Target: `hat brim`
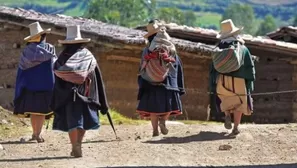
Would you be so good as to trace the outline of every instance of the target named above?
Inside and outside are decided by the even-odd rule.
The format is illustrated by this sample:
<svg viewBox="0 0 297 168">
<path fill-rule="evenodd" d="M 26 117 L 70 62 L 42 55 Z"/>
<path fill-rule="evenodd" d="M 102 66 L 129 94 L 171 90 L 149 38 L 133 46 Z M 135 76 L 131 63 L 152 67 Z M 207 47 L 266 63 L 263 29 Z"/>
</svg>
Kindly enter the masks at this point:
<svg viewBox="0 0 297 168">
<path fill-rule="evenodd" d="M 82 39 L 68 40 L 59 40 L 57 41 L 61 44 L 72 44 L 83 43 L 87 43 L 91 41 L 91 39 L 89 38 L 84 38 Z"/>
<path fill-rule="evenodd" d="M 51 32 L 51 28 L 47 29 L 46 29 L 34 35 L 28 36 L 24 38 L 24 41 L 27 41 L 33 38 L 42 34 L 49 33 Z"/>
<path fill-rule="evenodd" d="M 218 34 L 217 34 L 216 38 L 221 39 L 227 38 L 233 35 L 237 35 L 241 33 L 241 31 L 245 28 L 243 27 L 237 28 L 237 27 L 232 31 L 227 33 L 223 33 L 221 32 Z"/>
<path fill-rule="evenodd" d="M 142 37 L 147 38 L 150 36 L 159 32 L 160 28 L 157 29 L 156 29 L 153 31 L 149 32 Z"/>
</svg>

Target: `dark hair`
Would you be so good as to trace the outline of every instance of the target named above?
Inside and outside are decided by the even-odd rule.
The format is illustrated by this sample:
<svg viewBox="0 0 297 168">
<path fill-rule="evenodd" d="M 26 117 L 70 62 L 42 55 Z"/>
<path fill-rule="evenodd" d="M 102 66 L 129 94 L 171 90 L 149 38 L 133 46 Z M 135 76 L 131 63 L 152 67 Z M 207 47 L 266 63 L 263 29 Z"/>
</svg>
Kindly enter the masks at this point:
<svg viewBox="0 0 297 168">
<path fill-rule="evenodd" d="M 151 35 L 148 37 L 148 41 L 151 43 L 154 38 L 157 34 L 156 32 L 155 34 Z"/>
<path fill-rule="evenodd" d="M 157 22 L 161 22 L 160 21 L 159 19 L 153 19 L 149 21 L 149 24 Z"/>
<path fill-rule="evenodd" d="M 77 43 L 75 44 L 63 44 L 64 49 L 63 50 L 61 54 L 59 55 L 65 55 L 63 54 L 72 55 L 75 53 L 79 50 L 84 48 L 85 47 L 85 43 Z"/>
</svg>

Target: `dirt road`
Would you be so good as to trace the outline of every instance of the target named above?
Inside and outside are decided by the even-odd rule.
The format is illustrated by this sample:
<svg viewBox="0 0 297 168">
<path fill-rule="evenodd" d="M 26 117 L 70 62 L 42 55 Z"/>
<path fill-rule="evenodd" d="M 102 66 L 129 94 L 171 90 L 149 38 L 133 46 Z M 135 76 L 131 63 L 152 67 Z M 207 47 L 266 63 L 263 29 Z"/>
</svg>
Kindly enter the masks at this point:
<svg viewBox="0 0 297 168">
<path fill-rule="evenodd" d="M 281 125 L 242 125 L 241 129 L 242 133 L 235 138 L 225 135 L 226 131 L 221 124 L 193 125 L 169 124 L 170 131 L 169 135 L 152 138 L 150 125 L 132 126 L 121 125 L 117 126 L 118 133 L 121 140 L 117 141 L 109 126 L 102 126 L 99 131 L 92 131 L 88 132 L 83 145 L 83 158 L 75 159 L 69 157 L 70 147 L 67 134 L 50 130 L 43 132 L 46 142 L 42 144 L 32 143 L 22 143 L 19 141 L 21 137 L 10 139 L 2 139 L 0 143 L 4 149 L 0 149 L 0 168 L 36 168 L 81 168 L 86 167 L 90 168 L 109 167 L 173 167 L 224 167 L 228 165 L 233 167 L 260 168 L 266 168 L 270 167 L 281 168 L 297 168 L 297 124 Z M 226 149 L 231 147 L 231 150 L 219 150 L 220 146 Z"/>
</svg>

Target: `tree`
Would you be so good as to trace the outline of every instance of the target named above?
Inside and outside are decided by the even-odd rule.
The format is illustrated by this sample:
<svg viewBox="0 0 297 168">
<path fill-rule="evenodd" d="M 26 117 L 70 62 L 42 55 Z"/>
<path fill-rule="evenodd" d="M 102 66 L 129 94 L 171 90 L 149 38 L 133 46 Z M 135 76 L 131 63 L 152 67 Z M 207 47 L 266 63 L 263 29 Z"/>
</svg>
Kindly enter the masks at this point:
<svg viewBox="0 0 297 168">
<path fill-rule="evenodd" d="M 264 35 L 275 30 L 277 27 L 275 20 L 272 15 L 267 15 L 260 25 L 259 29 L 257 33 L 257 35 Z"/>
<path fill-rule="evenodd" d="M 244 28 L 244 32 L 249 34 L 254 35 L 255 31 L 256 29 L 257 31 L 257 26 L 255 21 L 255 17 L 253 8 L 249 5 L 245 4 L 241 4 L 235 3 L 236 4 L 231 4 L 225 11 L 223 15 L 222 20 L 228 19 L 232 19 L 235 25 L 238 26 L 243 26 Z"/>
<path fill-rule="evenodd" d="M 153 16 L 154 15 L 153 11 L 155 11 L 156 4 L 156 0 L 90 0 L 87 11 L 86 10 L 85 17 L 96 19 L 107 23 L 116 24 L 128 27 L 136 27 L 134 26 L 145 24 L 148 20 L 149 16 Z"/>
<path fill-rule="evenodd" d="M 159 19 L 163 20 L 168 23 L 171 22 L 179 24 L 183 24 L 184 22 L 185 16 L 184 18 L 184 13 L 180 10 L 177 8 L 170 8 L 164 7 L 166 8 L 159 8 L 157 12 L 157 15 Z"/>
<path fill-rule="evenodd" d="M 194 12 L 192 11 L 186 11 L 184 14 L 184 24 L 190 26 L 195 26 L 196 24 L 197 17 L 196 16 Z"/>
<path fill-rule="evenodd" d="M 169 8 L 165 7 L 167 8 L 159 8 L 157 11 L 157 17 L 162 20 L 163 20 L 168 23 L 175 23 L 183 25 L 194 26 L 195 26 L 196 22 L 196 16 L 194 12 L 192 11 L 188 11 L 184 12 L 177 8 Z"/>
</svg>

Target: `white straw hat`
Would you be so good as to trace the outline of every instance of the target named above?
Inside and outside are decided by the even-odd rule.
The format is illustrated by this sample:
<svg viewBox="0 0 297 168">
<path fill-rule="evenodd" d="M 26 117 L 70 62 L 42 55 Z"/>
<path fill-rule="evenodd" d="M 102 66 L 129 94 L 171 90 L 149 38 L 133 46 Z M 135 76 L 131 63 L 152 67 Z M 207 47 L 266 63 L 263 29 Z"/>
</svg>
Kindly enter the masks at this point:
<svg viewBox="0 0 297 168">
<path fill-rule="evenodd" d="M 64 40 L 58 40 L 59 43 L 64 44 L 68 44 L 85 43 L 89 42 L 92 40 L 89 38 L 82 38 L 81 35 L 80 27 L 79 25 L 75 25 L 73 26 L 67 26 L 67 32 L 66 39 Z"/>
<path fill-rule="evenodd" d="M 30 31 L 30 36 L 28 36 L 25 38 L 23 39 L 26 41 L 27 41 L 37 36 L 45 33 L 49 33 L 51 30 L 50 28 L 45 30 L 41 29 L 43 28 L 41 27 L 39 22 L 35 22 L 33 23 L 29 25 L 28 24 Z"/>
<path fill-rule="evenodd" d="M 217 36 L 216 37 L 220 39 L 222 39 L 227 38 L 231 36 L 240 34 L 243 29 L 243 27 L 237 28 L 239 27 L 236 27 L 231 19 L 228 19 L 221 22 L 221 30 Z"/>
</svg>

